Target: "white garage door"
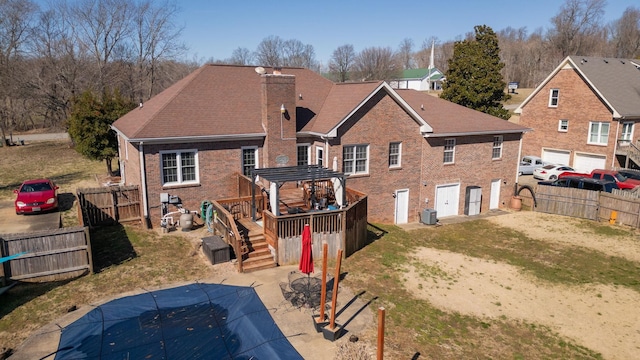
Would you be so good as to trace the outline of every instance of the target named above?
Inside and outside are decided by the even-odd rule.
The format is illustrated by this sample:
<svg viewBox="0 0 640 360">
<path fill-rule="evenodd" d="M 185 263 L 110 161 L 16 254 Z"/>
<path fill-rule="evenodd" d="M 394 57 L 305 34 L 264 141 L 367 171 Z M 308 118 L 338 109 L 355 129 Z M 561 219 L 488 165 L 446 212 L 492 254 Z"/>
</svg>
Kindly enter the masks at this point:
<svg viewBox="0 0 640 360">
<path fill-rule="evenodd" d="M 442 217 L 458 215 L 458 207 L 460 191 L 460 184 L 452 184 L 450 185 L 443 185 L 437 186 L 436 191 L 436 209 L 438 217 Z"/>
<path fill-rule="evenodd" d="M 570 157 L 570 151 L 563 150 L 559 150 L 543 149 L 542 152 L 542 160 L 550 163 L 557 164 L 569 165 Z"/>
<path fill-rule="evenodd" d="M 592 171 L 594 169 L 604 169 L 606 162 L 606 156 L 602 155 L 587 154 L 581 153 L 576 153 L 574 160 L 574 168 L 578 171 L 587 173 Z"/>
</svg>

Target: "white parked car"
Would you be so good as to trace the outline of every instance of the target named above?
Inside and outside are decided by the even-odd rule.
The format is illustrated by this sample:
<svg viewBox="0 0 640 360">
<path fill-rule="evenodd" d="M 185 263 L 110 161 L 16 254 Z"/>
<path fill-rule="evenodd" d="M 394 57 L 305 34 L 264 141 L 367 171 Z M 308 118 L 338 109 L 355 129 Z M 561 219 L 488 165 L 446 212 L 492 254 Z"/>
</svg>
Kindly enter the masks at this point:
<svg viewBox="0 0 640 360">
<path fill-rule="evenodd" d="M 534 178 L 540 180 L 554 180 L 558 179 L 558 175 L 564 172 L 574 172 L 575 170 L 571 167 L 565 165 L 553 164 L 549 164 L 534 170 L 533 175 Z"/>
</svg>

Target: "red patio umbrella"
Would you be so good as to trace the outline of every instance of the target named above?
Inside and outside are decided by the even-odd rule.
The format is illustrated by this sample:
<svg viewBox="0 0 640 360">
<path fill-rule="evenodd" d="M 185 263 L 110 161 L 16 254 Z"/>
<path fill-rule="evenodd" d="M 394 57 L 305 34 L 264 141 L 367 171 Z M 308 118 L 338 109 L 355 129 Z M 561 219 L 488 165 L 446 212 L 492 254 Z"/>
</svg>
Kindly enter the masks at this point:
<svg viewBox="0 0 640 360">
<path fill-rule="evenodd" d="M 312 245 L 311 232 L 309 224 L 305 224 L 302 235 L 302 243 L 301 256 L 299 266 L 299 270 L 303 273 L 308 275 L 314 271 L 314 267 L 312 251 Z"/>
</svg>

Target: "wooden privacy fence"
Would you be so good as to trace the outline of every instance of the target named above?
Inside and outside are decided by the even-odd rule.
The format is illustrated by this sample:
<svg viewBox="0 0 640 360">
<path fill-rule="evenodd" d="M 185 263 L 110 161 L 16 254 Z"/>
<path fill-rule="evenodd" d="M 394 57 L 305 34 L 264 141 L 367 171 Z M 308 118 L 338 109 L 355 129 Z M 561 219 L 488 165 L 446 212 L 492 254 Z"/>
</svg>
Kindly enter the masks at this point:
<svg viewBox="0 0 640 360">
<path fill-rule="evenodd" d="M 0 236 L 1 256 L 9 256 L 25 252 L 25 254 L 1 265 L 6 277 L 13 280 L 41 282 L 65 280 L 93 272 L 90 239 L 88 228 L 84 227 L 73 227 L 60 229 L 41 231 L 29 233 L 4 235 Z"/>
<path fill-rule="evenodd" d="M 599 219 L 611 219 L 613 210 L 616 212 L 616 224 L 631 226 L 635 228 L 640 228 L 640 199 L 630 194 L 619 194 L 600 193 L 600 204 L 598 214 Z"/>
<path fill-rule="evenodd" d="M 561 215 L 597 220 L 598 208 L 599 205 L 598 200 L 600 192 L 588 190 L 562 187 L 538 185 L 535 194 L 537 204 L 536 211 Z"/>
<path fill-rule="evenodd" d="M 83 188 L 77 190 L 78 205 L 80 208 L 78 213 L 81 218 L 81 223 L 91 227 L 127 222 L 142 222 L 141 207 L 141 198 L 138 186 L 109 186 L 111 187 L 89 188 Z"/>
<path fill-rule="evenodd" d="M 627 191 L 617 191 L 614 193 L 610 193 L 579 189 L 550 186 L 537 186 L 535 193 L 537 204 L 536 211 L 561 215 L 584 218 L 594 220 L 604 220 L 609 221 L 612 217 L 614 210 L 616 212 L 615 223 L 636 228 L 640 228 L 640 199 L 634 193 Z"/>
</svg>

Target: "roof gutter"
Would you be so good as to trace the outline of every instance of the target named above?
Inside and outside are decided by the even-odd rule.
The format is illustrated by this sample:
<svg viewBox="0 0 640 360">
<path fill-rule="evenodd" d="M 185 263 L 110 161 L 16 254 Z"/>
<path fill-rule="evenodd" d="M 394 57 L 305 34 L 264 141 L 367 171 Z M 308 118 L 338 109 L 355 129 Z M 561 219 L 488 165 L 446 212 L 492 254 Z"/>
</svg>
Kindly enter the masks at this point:
<svg viewBox="0 0 640 360">
<path fill-rule="evenodd" d="M 263 139 L 266 135 L 266 133 L 256 133 L 252 134 L 225 135 L 207 136 L 189 136 L 173 137 L 151 138 L 131 138 L 127 140 L 130 142 L 143 142 L 147 144 L 158 144 L 181 143 L 208 142 L 216 142 L 240 140 L 258 140 Z"/>
<path fill-rule="evenodd" d="M 462 136 L 469 136 L 488 135 L 505 134 L 509 134 L 526 133 L 532 131 L 532 129 L 529 128 L 521 130 L 495 130 L 491 131 L 491 130 L 475 132 L 446 133 L 427 133 L 423 135 L 426 138 L 451 137 Z"/>
</svg>

